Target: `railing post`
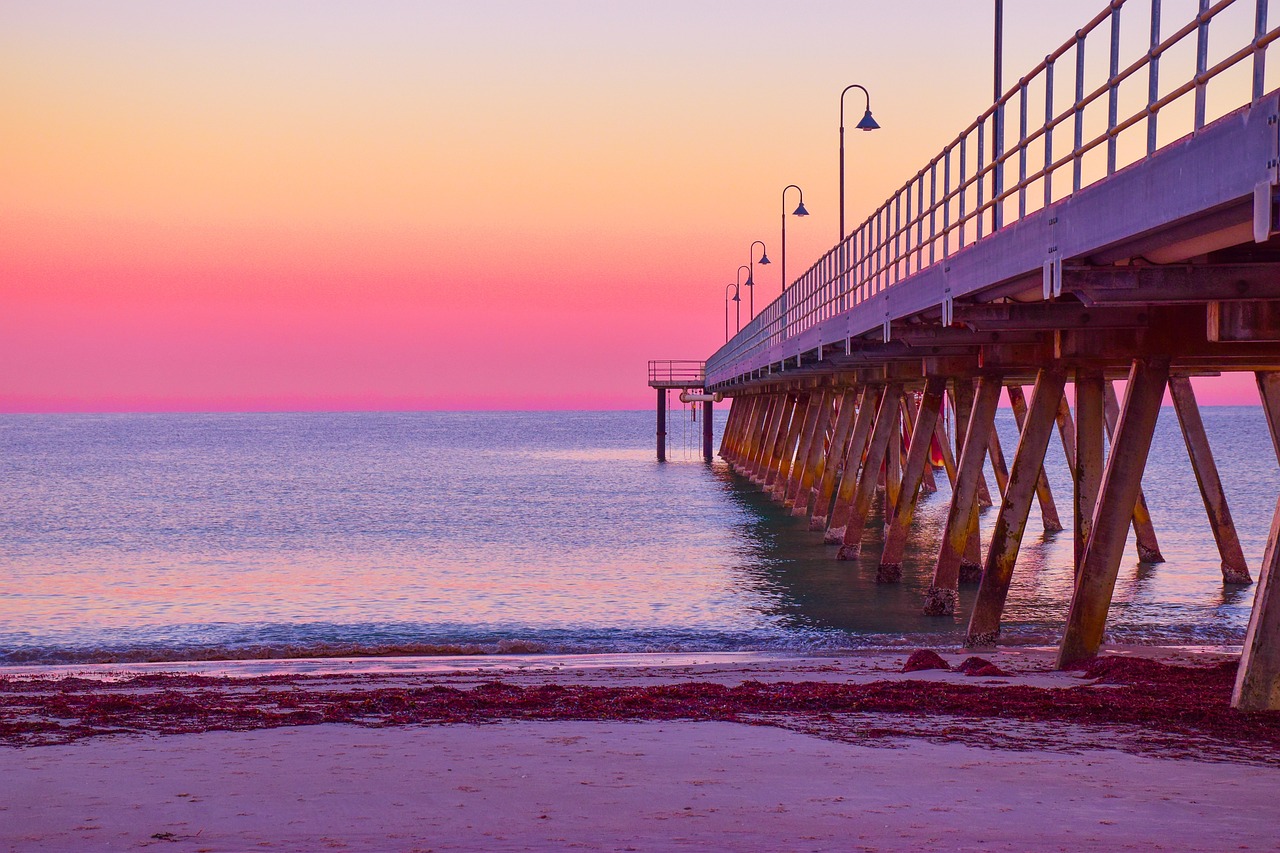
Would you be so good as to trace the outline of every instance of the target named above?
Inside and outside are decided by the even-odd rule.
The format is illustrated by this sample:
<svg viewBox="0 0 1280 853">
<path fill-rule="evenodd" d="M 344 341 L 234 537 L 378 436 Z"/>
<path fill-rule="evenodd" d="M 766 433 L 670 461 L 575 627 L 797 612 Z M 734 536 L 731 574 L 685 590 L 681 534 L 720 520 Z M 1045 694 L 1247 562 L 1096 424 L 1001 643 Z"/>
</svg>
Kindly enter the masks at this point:
<svg viewBox="0 0 1280 853">
<path fill-rule="evenodd" d="M 1115 131 L 1118 121 L 1118 85 L 1120 42 L 1120 6 L 1112 5 L 1110 13 L 1110 47 L 1108 107 L 1107 175 L 1115 174 L 1117 162 L 1117 138 Z"/>
<path fill-rule="evenodd" d="M 958 220 L 959 232 L 957 249 L 963 248 L 965 244 L 967 189 L 966 185 L 967 163 L 967 135 L 960 139 L 958 188 L 959 200 Z"/>
<path fill-rule="evenodd" d="M 1083 110 L 1085 67 L 1085 36 L 1078 30 L 1076 38 L 1076 68 L 1075 97 L 1073 109 L 1074 115 L 1073 176 L 1073 192 L 1080 190 L 1082 185 L 1082 154 L 1081 149 L 1083 145 Z"/>
<path fill-rule="evenodd" d="M 976 218 L 976 233 L 975 240 L 981 240 L 983 235 L 983 226 L 985 217 L 984 204 L 985 200 L 984 191 L 984 172 L 986 167 L 984 146 L 985 132 L 985 120 L 978 122 L 977 131 L 977 159 L 975 175 L 976 195 L 976 205 L 974 210 Z"/>
<path fill-rule="evenodd" d="M 1028 83 L 1024 77 L 1020 86 L 1019 147 L 1019 219 L 1026 217 L 1026 206 L 1027 148 L 1026 142 L 1028 129 Z M 1002 210 L 1003 202 L 997 202 L 997 211 Z"/>
<path fill-rule="evenodd" d="M 1207 82 L 1203 77 L 1207 69 L 1209 24 L 1209 20 L 1206 15 L 1210 5 L 1210 0 L 1199 0 L 1199 8 L 1197 34 L 1196 70 L 1195 93 L 1195 120 L 1194 127 L 1196 131 L 1204 127 L 1206 116 L 1206 106 Z"/>
<path fill-rule="evenodd" d="M 1258 42 L 1267 34 L 1268 0 L 1257 0 L 1255 18 L 1255 30 L 1253 64 L 1253 76 L 1252 97 L 1255 102 L 1264 96 L 1266 47 L 1258 47 Z"/>
<path fill-rule="evenodd" d="M 1151 28 L 1150 32 L 1148 109 L 1147 122 L 1147 156 L 1153 155 L 1158 146 L 1158 133 L 1156 104 L 1159 99 L 1159 63 L 1160 57 L 1157 52 L 1160 42 L 1161 0 L 1151 0 Z"/>
<path fill-rule="evenodd" d="M 1053 129 L 1051 125 L 1054 119 L 1053 104 L 1054 72 L 1054 62 L 1046 57 L 1045 84 L 1046 88 L 1045 99 L 1045 123 L 1044 146 L 1045 150 L 1043 186 L 1044 199 L 1043 206 L 1047 208 L 1052 204 L 1052 173 L 1051 168 L 1054 161 L 1053 154 Z"/>
</svg>

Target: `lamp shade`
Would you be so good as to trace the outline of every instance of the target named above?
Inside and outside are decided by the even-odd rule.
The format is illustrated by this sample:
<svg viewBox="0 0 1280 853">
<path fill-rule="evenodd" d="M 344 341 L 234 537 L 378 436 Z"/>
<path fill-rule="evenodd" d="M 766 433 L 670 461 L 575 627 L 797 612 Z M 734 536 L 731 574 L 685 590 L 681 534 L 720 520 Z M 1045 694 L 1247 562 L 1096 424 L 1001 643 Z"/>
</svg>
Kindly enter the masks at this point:
<svg viewBox="0 0 1280 853">
<path fill-rule="evenodd" d="M 766 253 L 762 251 L 760 259 L 756 262 L 762 265 L 767 265 L 771 263 Z"/>
<path fill-rule="evenodd" d="M 863 117 L 859 122 L 856 127 L 861 130 L 868 131 L 879 129 L 880 125 L 876 122 L 868 108 Z"/>
<path fill-rule="evenodd" d="M 801 217 L 809 215 L 809 213 L 805 207 L 802 200 L 796 209 L 793 213 L 793 215 Z"/>
</svg>

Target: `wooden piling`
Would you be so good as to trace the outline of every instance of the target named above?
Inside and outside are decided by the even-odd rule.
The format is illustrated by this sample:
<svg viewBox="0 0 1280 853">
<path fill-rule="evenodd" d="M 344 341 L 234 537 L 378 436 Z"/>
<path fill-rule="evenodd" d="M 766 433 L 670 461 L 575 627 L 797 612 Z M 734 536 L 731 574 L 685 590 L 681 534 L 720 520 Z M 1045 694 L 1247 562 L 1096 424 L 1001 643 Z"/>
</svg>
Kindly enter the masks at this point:
<svg viewBox="0 0 1280 853">
<path fill-rule="evenodd" d="M 827 388 L 818 395 L 819 401 L 814 422 L 806 449 L 803 464 L 799 470 L 795 485 L 789 497 L 789 504 L 794 516 L 807 515 L 814 479 L 818 470 L 824 448 L 834 392 Z"/>
<path fill-rule="evenodd" d="M 782 418 L 775 442 L 770 451 L 770 462 L 765 475 L 765 481 L 762 485 L 766 492 L 771 492 L 778 480 L 783 468 L 783 460 L 790 438 L 799 428 L 800 414 L 803 410 L 803 399 L 800 394 L 790 393 L 786 397 Z"/>
<path fill-rule="evenodd" d="M 891 382 L 886 387 L 877 412 L 871 439 L 857 484 L 837 559 L 842 560 L 856 559 L 866 519 L 869 514 L 877 482 L 898 418 L 902 387 L 900 383 Z"/>
<path fill-rule="evenodd" d="M 1259 572 L 1258 582 L 1231 702 L 1232 706 L 1245 711 L 1280 710 L 1280 569 L 1276 565 L 1280 560 L 1280 501 L 1278 499 Z M 1257 372 L 1256 379 L 1276 455 L 1280 460 L 1280 372 Z"/>
<path fill-rule="evenodd" d="M 766 409 L 764 430 L 754 451 L 749 467 L 749 475 L 753 482 L 763 486 L 769 469 L 773 461 L 773 449 L 776 444 L 783 420 L 783 414 L 786 407 L 787 395 L 783 392 L 772 394 Z"/>
<path fill-rule="evenodd" d="M 1033 497 L 1037 494 L 1048 444 L 1053 432 L 1065 384 L 1065 372 L 1055 369 L 1041 369 L 1037 377 L 1030 408 L 1022 418 L 1021 434 L 998 513 L 966 639 L 966 646 L 994 644 L 1000 630 L 1000 621 Z"/>
<path fill-rule="evenodd" d="M 713 418 L 714 414 L 713 410 L 714 402 L 709 400 L 703 402 L 703 453 L 704 461 L 709 463 L 713 461 L 714 425 Z"/>
<path fill-rule="evenodd" d="M 1242 550 L 1189 378 L 1182 376 L 1170 376 L 1169 388 L 1192 466 L 1221 559 L 1221 568 L 1224 584 L 1251 584 L 1252 580 Z"/>
<path fill-rule="evenodd" d="M 821 415 L 824 395 L 824 391 L 816 391 L 810 395 L 794 457 L 791 461 L 791 467 L 778 499 L 789 510 L 793 505 L 795 496 L 808 461 L 808 456 Z"/>
<path fill-rule="evenodd" d="M 865 386 L 859 390 L 847 389 L 839 395 L 838 408 L 821 479 L 818 485 L 810 525 L 810 531 L 821 531 L 825 530 L 837 481 L 852 431 L 859 398 L 866 393 Z"/>
<path fill-rule="evenodd" d="M 1166 357 L 1135 359 L 1130 370 L 1125 403 L 1117 425 L 1113 445 L 1105 467 L 1092 527 L 1077 580 L 1058 657 L 1058 667 L 1064 669 L 1094 657 L 1100 648 L 1116 579 L 1134 509 L 1169 373 L 1170 358 Z"/>
<path fill-rule="evenodd" d="M 850 440 L 846 448 L 843 468 L 823 543 L 837 545 L 842 544 L 860 473 L 867 443 L 884 391 L 883 386 L 870 386 L 863 389 Z"/>
<path fill-rule="evenodd" d="M 887 532 L 877 575 L 877 583 L 893 583 L 901 580 L 903 556 L 925 469 L 928 465 L 933 437 L 945 395 L 946 380 L 942 377 L 927 377 L 925 391 L 915 417 L 897 505 Z"/>
<path fill-rule="evenodd" d="M 770 497 L 780 502 L 784 501 L 790 484 L 790 476 L 798 446 L 817 402 L 812 399 L 813 395 L 805 394 L 798 396 L 779 461 L 777 476 L 769 490 Z"/>
<path fill-rule="evenodd" d="M 1074 573 L 1079 575 L 1088 538 L 1091 530 L 1105 463 L 1104 442 L 1105 418 L 1104 414 L 1105 380 L 1102 371 L 1081 369 L 1076 371 L 1075 384 L 1077 424 L 1072 425 L 1070 409 L 1065 399 L 1060 403 L 1058 420 L 1060 433 L 1073 475 L 1074 486 L 1073 507 L 1074 531 Z"/>
<path fill-rule="evenodd" d="M 926 615 L 949 615 L 954 613 L 957 604 L 960 565 L 977 519 L 978 508 L 977 495 L 979 480 L 1001 388 L 1000 376 L 989 375 L 980 380 L 963 440 L 951 502 L 932 584 L 927 593 L 923 610 Z"/>
<path fill-rule="evenodd" d="M 657 391 L 657 424 L 656 433 L 657 439 L 656 443 L 657 457 L 657 462 L 666 462 L 666 402 L 667 390 L 660 387 Z"/>
</svg>

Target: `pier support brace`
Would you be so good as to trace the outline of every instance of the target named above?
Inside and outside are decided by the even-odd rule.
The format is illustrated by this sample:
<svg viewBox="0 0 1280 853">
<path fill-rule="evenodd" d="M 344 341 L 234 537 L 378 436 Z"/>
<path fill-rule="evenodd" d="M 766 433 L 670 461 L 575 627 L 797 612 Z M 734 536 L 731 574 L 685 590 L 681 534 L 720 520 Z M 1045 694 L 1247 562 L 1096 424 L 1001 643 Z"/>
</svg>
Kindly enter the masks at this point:
<svg viewBox="0 0 1280 853">
<path fill-rule="evenodd" d="M 900 383 L 890 383 L 885 387 L 876 416 L 875 425 L 858 482 L 837 559 L 842 560 L 856 559 L 867 516 L 870 511 L 879 474 L 898 421 L 902 387 Z"/>
<path fill-rule="evenodd" d="M 796 473 L 795 482 L 788 497 L 788 503 L 794 516 L 802 516 L 807 514 L 814 480 L 821 463 L 821 458 L 824 447 L 834 393 L 830 390 L 826 390 L 816 395 L 818 402 L 814 420 L 804 452 L 802 463 Z"/>
<path fill-rule="evenodd" d="M 865 386 L 860 392 L 850 389 L 844 390 L 839 397 L 839 407 L 834 425 L 821 480 L 818 485 L 814 508 L 809 527 L 810 531 L 825 531 L 833 496 L 852 430 L 860 396 L 866 393 Z"/>
<path fill-rule="evenodd" d="M 927 593 L 923 610 L 926 615 L 951 615 L 957 606 L 960 565 L 970 538 L 970 532 L 976 525 L 978 509 L 978 485 L 1001 389 L 1001 378 L 993 375 L 984 377 L 980 380 L 965 434 L 959 459 L 954 489 L 932 584 Z"/>
<path fill-rule="evenodd" d="M 867 443 L 884 390 L 882 386 L 867 386 L 862 392 L 851 438 L 845 452 L 845 460 L 842 474 L 824 540 L 825 544 L 842 544 L 857 486 Z"/>
<path fill-rule="evenodd" d="M 1280 710 L 1280 567 L 1280 504 L 1278 500 L 1259 572 L 1258 583 L 1232 699 L 1232 706 L 1242 710 Z M 1280 372 L 1258 372 L 1256 376 L 1264 410 L 1276 453 L 1280 459 Z"/>
<path fill-rule="evenodd" d="M 1208 518 L 1220 554 L 1223 582 L 1230 584 L 1251 584 L 1252 580 L 1242 550 L 1189 378 L 1182 376 L 1174 376 L 1169 378 L 1169 388 Z"/>
<path fill-rule="evenodd" d="M 972 646 L 993 644 L 1000 631 L 1000 621 L 1033 497 L 1037 495 L 1038 485 L 1043 483 L 1043 463 L 1065 387 L 1065 373 L 1055 369 L 1041 369 L 1037 377 L 1030 407 L 1021 420 L 1021 433 L 993 532 L 976 601 L 969 625 L 966 645 Z"/>
<path fill-rule="evenodd" d="M 928 377 L 925 390 L 915 418 L 898 501 L 887 533 L 877 576 L 877 583 L 893 583 L 901 580 L 903 554 L 925 470 L 928 465 L 932 442 L 945 394 L 945 377 Z"/>
<path fill-rule="evenodd" d="M 1132 524 L 1137 543 L 1137 550 L 1141 562 L 1154 563 L 1164 562 L 1157 540 L 1144 492 L 1139 485 L 1138 495 L 1133 512 Z M 1108 434 L 1114 445 L 1119 415 L 1119 405 L 1113 383 L 1108 381 L 1105 386 L 1105 412 Z"/>
<path fill-rule="evenodd" d="M 778 498 L 785 508 L 790 509 L 794 503 L 794 497 L 798 490 L 800 481 L 807 464 L 808 456 L 820 417 L 823 404 L 824 392 L 818 391 L 810 395 L 794 455 L 791 460 L 791 466 Z"/>
<path fill-rule="evenodd" d="M 1126 397 L 1104 473 L 1093 523 L 1077 580 L 1058 657 L 1058 667 L 1064 669 L 1092 658 L 1101 646 L 1109 607 L 1151 444 L 1169 372 L 1169 357 L 1134 360 L 1129 374 Z"/>
<path fill-rule="evenodd" d="M 1059 516 L 1046 473 L 1041 465 L 1038 480 L 1035 487 L 1037 500 L 1040 506 L 1043 528 L 1047 532 L 1059 532 L 1064 529 Z M 1010 385 L 1007 390 L 1020 434 L 1024 431 L 1028 413 L 1028 408 L 1022 387 L 1018 385 Z"/>
<path fill-rule="evenodd" d="M 782 393 L 771 395 L 762 436 L 751 465 L 751 479 L 759 485 L 763 486 L 773 462 L 775 448 L 780 430 L 784 428 L 784 413 L 787 403 L 787 395 Z"/>
</svg>

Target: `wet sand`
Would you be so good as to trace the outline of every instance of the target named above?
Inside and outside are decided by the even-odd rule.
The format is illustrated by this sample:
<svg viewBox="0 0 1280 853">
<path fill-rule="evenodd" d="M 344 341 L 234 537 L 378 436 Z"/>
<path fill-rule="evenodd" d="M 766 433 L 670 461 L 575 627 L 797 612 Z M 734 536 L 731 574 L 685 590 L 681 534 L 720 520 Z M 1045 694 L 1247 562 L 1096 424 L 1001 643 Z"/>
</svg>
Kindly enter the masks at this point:
<svg viewBox="0 0 1280 853">
<path fill-rule="evenodd" d="M 654 658 L 440 662 L 368 661 L 378 672 L 358 672 L 342 662 L 315 665 L 332 671 L 200 679 L 188 674 L 135 681 L 69 682 L 4 677 L 4 708 L 11 725 L 56 690 L 108 700 L 95 710 L 98 728 L 51 745 L 0 748 L 0 849 L 346 850 L 703 849 L 756 850 L 1207 850 L 1276 848 L 1274 803 L 1280 794 L 1280 768 L 1274 747 L 1244 740 L 1182 758 L 1167 742 L 1144 741 L 1132 726 L 935 712 L 930 690 L 994 700 L 1009 688 L 1043 697 L 1119 695 L 1127 687 L 1047 670 L 1047 650 L 1012 649 L 986 655 L 1008 675 L 976 678 L 953 672 L 900 673 L 905 653 L 796 657 L 718 656 L 713 660 Z M 182 730 L 177 709 L 158 717 L 127 717 L 126 701 L 274 702 L 284 693 L 314 700 L 395 695 L 401 688 L 492 693 L 500 679 L 511 715 L 548 690 L 609 698 L 614 688 L 660 693 L 674 685 L 706 685 L 700 698 L 725 703 L 725 690 L 907 688 L 924 691 L 918 712 L 742 713 L 737 720 L 490 718 L 463 723 L 273 724 L 236 731 Z M 1141 650 L 1126 653 L 1207 664 L 1217 658 L 1190 650 Z M 944 654 L 953 665 L 966 655 Z"/>
</svg>

